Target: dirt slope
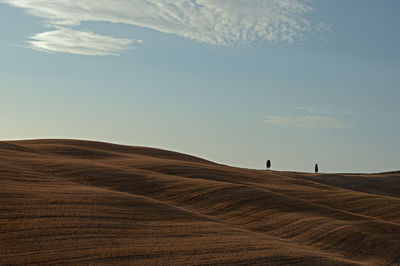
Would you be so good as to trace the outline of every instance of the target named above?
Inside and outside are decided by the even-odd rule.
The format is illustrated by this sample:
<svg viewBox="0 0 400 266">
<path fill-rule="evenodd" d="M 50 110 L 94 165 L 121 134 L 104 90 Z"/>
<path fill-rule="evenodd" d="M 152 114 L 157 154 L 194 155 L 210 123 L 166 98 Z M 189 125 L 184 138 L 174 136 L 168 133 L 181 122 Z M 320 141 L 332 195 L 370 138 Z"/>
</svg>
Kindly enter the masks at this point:
<svg viewBox="0 0 400 266">
<path fill-rule="evenodd" d="M 31 140 L 26 141 L 0 142 L 0 264 L 107 264 L 164 265 L 211 264 L 354 265 L 400 265 L 400 172 L 371 175 L 317 174 L 250 170 L 225 166 L 191 156 L 157 149 L 124 146 L 98 142 L 71 140 Z"/>
</svg>

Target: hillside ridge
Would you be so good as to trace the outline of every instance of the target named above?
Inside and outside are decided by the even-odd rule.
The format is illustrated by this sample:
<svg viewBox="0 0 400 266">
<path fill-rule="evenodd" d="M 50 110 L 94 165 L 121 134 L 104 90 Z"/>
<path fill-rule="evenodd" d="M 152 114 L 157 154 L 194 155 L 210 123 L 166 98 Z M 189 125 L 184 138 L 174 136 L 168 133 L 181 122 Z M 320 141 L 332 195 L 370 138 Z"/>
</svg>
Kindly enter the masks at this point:
<svg viewBox="0 0 400 266">
<path fill-rule="evenodd" d="M 121 145 L 92 141 L 47 139 L 42 140 L 0 141 L 0 264 L 47 264 L 70 263 L 123 264 L 134 261 L 138 264 L 236 264 L 367 265 L 400 264 L 400 193 L 400 172 L 372 174 L 318 174 L 255 170 L 226 166 L 193 156 L 159 149 Z"/>
</svg>

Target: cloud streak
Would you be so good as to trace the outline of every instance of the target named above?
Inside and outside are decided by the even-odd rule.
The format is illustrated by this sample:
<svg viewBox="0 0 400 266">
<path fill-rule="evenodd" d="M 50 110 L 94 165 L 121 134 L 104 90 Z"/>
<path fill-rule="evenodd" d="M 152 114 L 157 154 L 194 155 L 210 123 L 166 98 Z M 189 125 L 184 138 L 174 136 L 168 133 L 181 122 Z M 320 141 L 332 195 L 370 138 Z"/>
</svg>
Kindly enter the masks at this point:
<svg viewBox="0 0 400 266">
<path fill-rule="evenodd" d="M 313 114 L 318 114 L 323 115 L 321 114 L 326 114 L 330 113 L 330 108 L 319 108 L 311 107 L 301 106 L 297 106 L 295 109 L 299 111 L 301 111 Z"/>
<path fill-rule="evenodd" d="M 302 116 L 268 116 L 264 122 L 268 124 L 281 126 L 294 128 L 311 130 L 312 129 L 331 129 L 346 128 L 345 124 L 334 117 L 327 116 L 307 115 Z"/>
<path fill-rule="evenodd" d="M 118 55 L 120 52 L 125 51 L 131 48 L 133 41 L 126 39 L 119 39 L 108 36 L 99 35 L 91 32 L 73 30 L 68 28 L 59 28 L 55 30 L 37 34 L 31 37 L 29 42 L 33 49 L 48 52 L 59 52 L 91 56 L 95 56 Z"/>
<path fill-rule="evenodd" d="M 24 9 L 32 15 L 46 19 L 52 26 L 63 26 L 63 30 L 72 38 L 67 38 L 58 30 L 32 36 L 33 40 L 51 35 L 51 43 L 57 42 L 57 36 L 64 40 L 69 39 L 72 45 L 68 47 L 68 52 L 75 51 L 71 46 L 78 43 L 72 39 L 73 35 L 80 39 L 86 33 L 71 32 L 67 27 L 76 27 L 83 21 L 120 23 L 152 29 L 163 33 L 172 34 L 197 41 L 214 45 L 231 46 L 245 46 L 257 41 L 273 43 L 292 43 L 296 40 L 303 38 L 305 32 L 317 31 L 318 25 L 314 26 L 304 17 L 313 9 L 303 0 L 169 0 L 117 0 L 111 1 L 93 0 L 0 0 L 1 2 Z M 116 46 L 121 45 L 121 39 L 109 38 L 109 43 L 115 40 Z M 76 50 L 79 51 L 84 50 L 88 51 L 94 47 L 90 45 Z M 96 38 L 86 32 L 89 38 Z M 93 53 L 97 53 L 95 48 Z"/>
</svg>

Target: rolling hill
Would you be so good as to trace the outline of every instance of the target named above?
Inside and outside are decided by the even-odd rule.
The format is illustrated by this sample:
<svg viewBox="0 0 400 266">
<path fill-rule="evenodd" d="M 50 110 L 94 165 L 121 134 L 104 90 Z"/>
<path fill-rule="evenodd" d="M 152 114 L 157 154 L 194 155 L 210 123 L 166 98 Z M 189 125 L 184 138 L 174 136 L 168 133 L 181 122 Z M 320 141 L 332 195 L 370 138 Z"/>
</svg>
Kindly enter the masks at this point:
<svg viewBox="0 0 400 266">
<path fill-rule="evenodd" d="M 400 265 L 400 172 L 376 174 L 314 174 L 243 169 L 222 165 L 189 155 L 151 148 L 125 146 L 99 142 L 74 140 L 28 140 L 0 142 L 0 265 L 55 264 L 97 264 L 176 265 L 200 264 L 213 265 L 251 264 L 312 265 Z"/>
</svg>

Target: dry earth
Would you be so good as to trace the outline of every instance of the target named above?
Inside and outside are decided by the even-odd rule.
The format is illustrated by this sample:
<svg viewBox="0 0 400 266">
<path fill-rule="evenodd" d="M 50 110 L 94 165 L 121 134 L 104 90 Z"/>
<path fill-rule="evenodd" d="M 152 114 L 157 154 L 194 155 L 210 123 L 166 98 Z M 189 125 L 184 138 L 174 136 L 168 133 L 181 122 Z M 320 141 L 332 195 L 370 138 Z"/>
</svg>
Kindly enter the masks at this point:
<svg viewBox="0 0 400 266">
<path fill-rule="evenodd" d="M 124 146 L 98 142 L 71 140 L 0 141 L 0 265 L 55 264 L 94 264 L 177 265 L 199 264 L 214 265 L 250 264 L 275 265 L 400 265 L 400 172 L 369 175 L 353 174 L 314 174 L 252 170 L 225 166 L 187 155 L 150 148 Z"/>
</svg>

